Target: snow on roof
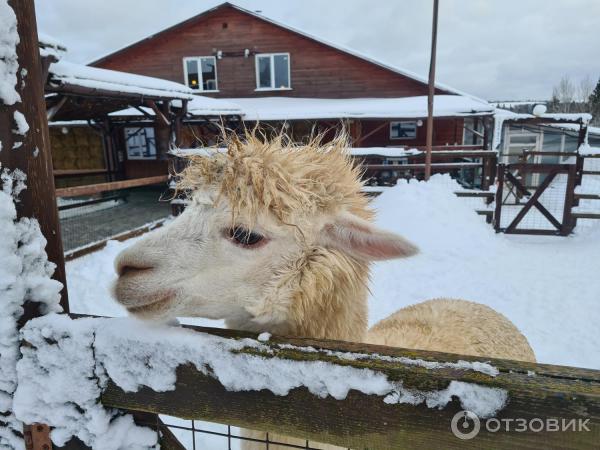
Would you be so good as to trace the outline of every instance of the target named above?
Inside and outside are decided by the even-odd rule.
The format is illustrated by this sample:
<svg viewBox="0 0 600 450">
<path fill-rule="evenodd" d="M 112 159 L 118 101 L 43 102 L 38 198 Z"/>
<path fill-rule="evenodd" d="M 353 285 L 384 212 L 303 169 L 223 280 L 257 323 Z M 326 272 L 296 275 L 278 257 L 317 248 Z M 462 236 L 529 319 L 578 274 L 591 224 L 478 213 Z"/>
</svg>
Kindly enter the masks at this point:
<svg viewBox="0 0 600 450">
<path fill-rule="evenodd" d="M 196 95 L 194 95 L 192 100 L 189 101 L 188 106 L 188 112 L 195 116 L 216 116 L 237 115 L 241 115 L 242 112 L 239 106 L 229 101 Z M 123 117 L 140 116 L 144 115 L 138 108 L 128 108 L 108 114 L 111 116 Z M 153 116 L 154 112 L 151 108 L 143 107 L 139 107 L 148 115 Z"/>
<path fill-rule="evenodd" d="M 86 66 L 61 60 L 50 65 L 50 84 L 55 86 L 64 84 L 97 90 L 108 91 L 152 97 L 189 100 L 194 97 L 194 92 L 186 86 L 170 81 L 144 76 Z"/>
<path fill-rule="evenodd" d="M 193 99 L 188 104 L 188 111 L 194 115 L 238 115 L 242 114 L 240 106 L 228 99 L 217 99 L 205 96 L 195 95 Z"/>
<path fill-rule="evenodd" d="M 276 97 L 246 98 L 233 98 L 228 100 L 239 105 L 244 115 L 244 119 L 254 121 L 317 119 L 352 118 L 422 118 L 427 117 L 427 96 L 418 96 L 416 97 L 388 98 L 358 98 L 336 99 L 308 98 Z M 495 109 L 485 102 L 458 95 L 436 95 L 434 102 L 434 117 L 470 116 L 477 115 L 491 115 Z"/>
<path fill-rule="evenodd" d="M 41 47 L 51 47 L 63 51 L 68 51 L 65 45 L 57 39 L 43 32 L 38 31 L 38 40 Z"/>
<path fill-rule="evenodd" d="M 396 73 L 428 85 L 428 79 L 412 71 L 382 62 L 366 54 L 346 46 L 331 42 L 327 40 L 299 29 L 286 23 L 279 21 L 258 13 L 228 2 L 225 2 L 217 6 L 207 10 L 189 19 L 162 30 L 143 39 L 133 42 L 94 59 L 90 64 L 96 63 L 114 54 L 122 51 L 141 42 L 151 39 L 157 35 L 175 28 L 184 23 L 187 23 L 224 6 L 229 6 L 249 15 L 270 23 L 274 25 L 288 30 L 320 43 L 391 71 Z M 485 101 L 485 100 L 451 87 L 443 83 L 435 82 L 436 88 L 460 95 L 466 96 L 479 101 Z"/>
<path fill-rule="evenodd" d="M 540 104 L 544 105 L 549 102 L 546 100 L 525 100 L 523 101 L 490 101 L 490 105 L 491 104 L 499 108 L 509 108 L 517 106 L 534 105 Z"/>
<path fill-rule="evenodd" d="M 60 60 L 67 51 L 67 47 L 57 39 L 42 32 L 38 32 L 39 49 L 41 57 L 53 56 L 56 60 Z"/>
<path fill-rule="evenodd" d="M 547 124 L 550 126 L 557 128 L 559 128 L 571 131 L 576 131 L 578 132 L 580 128 L 580 125 L 571 123 L 557 124 L 553 123 L 555 124 Z M 587 130 L 589 135 L 593 135 L 600 136 L 600 127 L 587 126 Z"/>
<path fill-rule="evenodd" d="M 523 113 L 517 113 L 507 110 L 499 108 L 495 108 L 494 117 L 504 120 L 513 120 L 534 119 L 539 118 L 559 121 L 561 120 L 568 121 L 572 121 L 572 122 L 581 120 L 582 122 L 587 123 L 592 120 L 592 115 L 588 113 L 546 113 L 538 115 Z"/>
<path fill-rule="evenodd" d="M 371 156 L 394 157 L 401 157 L 414 156 L 424 153 L 418 149 L 412 148 L 411 149 L 396 147 L 363 147 L 361 148 L 352 148 L 348 150 L 352 156 Z"/>
<path fill-rule="evenodd" d="M 352 156 L 370 156 L 397 157 L 417 156 L 423 152 L 415 148 L 409 149 L 397 147 L 359 147 L 347 149 Z M 203 147 L 199 148 L 181 148 L 170 150 L 173 155 L 184 157 L 193 155 L 208 156 L 212 155 L 215 151 L 214 147 Z M 220 153 L 227 153 L 227 147 L 219 147 L 216 151 Z"/>
</svg>

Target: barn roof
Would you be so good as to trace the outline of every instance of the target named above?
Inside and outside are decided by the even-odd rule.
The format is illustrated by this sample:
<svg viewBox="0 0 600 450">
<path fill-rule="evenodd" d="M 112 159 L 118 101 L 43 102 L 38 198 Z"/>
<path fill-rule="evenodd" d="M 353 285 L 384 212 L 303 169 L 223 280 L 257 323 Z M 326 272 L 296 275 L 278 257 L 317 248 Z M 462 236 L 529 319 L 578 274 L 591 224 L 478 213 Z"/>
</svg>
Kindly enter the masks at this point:
<svg viewBox="0 0 600 450">
<path fill-rule="evenodd" d="M 373 57 L 361 52 L 339 44 L 333 43 L 327 40 L 299 29 L 287 24 L 258 13 L 228 2 L 225 2 L 217 6 L 190 18 L 133 43 L 127 45 L 100 57 L 89 63 L 92 65 L 98 64 L 112 56 L 125 51 L 139 44 L 143 43 L 163 34 L 170 32 L 194 22 L 220 9 L 227 7 L 233 8 L 241 12 L 290 31 L 322 44 L 353 56 L 398 74 L 412 79 L 421 83 L 428 84 L 428 79 L 409 70 L 388 64 L 382 62 Z M 454 94 L 476 98 L 476 97 L 464 92 L 451 87 L 442 83 L 435 83 L 436 88 Z"/>
<path fill-rule="evenodd" d="M 172 99 L 191 100 L 194 96 L 194 92 L 185 85 L 166 80 L 105 69 L 86 66 L 62 60 L 51 64 L 49 71 L 49 84 L 54 91 L 83 91 L 88 90 L 92 93 L 119 94 L 126 94 L 153 99 Z"/>
<path fill-rule="evenodd" d="M 417 96 L 415 97 L 387 98 L 357 98 L 335 99 L 283 97 L 237 98 L 227 99 L 233 103 L 239 105 L 244 119 L 250 121 L 272 121 L 309 119 L 372 118 L 409 119 L 427 117 L 427 96 Z M 486 102 L 467 97 L 455 95 L 436 95 L 434 101 L 434 117 L 456 117 L 490 115 L 494 113 L 494 108 Z M 188 109 L 194 115 L 193 106 Z"/>
</svg>

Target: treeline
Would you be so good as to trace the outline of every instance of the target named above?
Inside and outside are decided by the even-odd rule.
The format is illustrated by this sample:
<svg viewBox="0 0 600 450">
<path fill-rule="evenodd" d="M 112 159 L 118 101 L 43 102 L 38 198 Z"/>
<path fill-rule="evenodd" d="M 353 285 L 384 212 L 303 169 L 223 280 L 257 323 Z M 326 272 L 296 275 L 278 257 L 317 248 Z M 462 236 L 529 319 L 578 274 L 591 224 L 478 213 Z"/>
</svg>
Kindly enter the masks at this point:
<svg viewBox="0 0 600 450">
<path fill-rule="evenodd" d="M 600 127 L 600 78 L 595 83 L 589 75 L 577 80 L 573 80 L 568 75 L 563 76 L 558 84 L 554 86 L 551 99 L 548 105 L 548 112 L 561 113 L 578 113 L 589 112 L 594 116 L 592 124 Z"/>
</svg>

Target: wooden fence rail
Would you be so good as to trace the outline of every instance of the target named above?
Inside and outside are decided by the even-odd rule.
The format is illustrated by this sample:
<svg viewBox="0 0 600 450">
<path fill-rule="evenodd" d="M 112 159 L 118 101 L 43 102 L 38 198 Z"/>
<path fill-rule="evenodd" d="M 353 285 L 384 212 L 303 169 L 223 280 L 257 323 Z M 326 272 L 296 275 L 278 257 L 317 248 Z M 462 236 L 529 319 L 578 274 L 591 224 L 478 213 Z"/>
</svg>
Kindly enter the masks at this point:
<svg viewBox="0 0 600 450">
<path fill-rule="evenodd" d="M 168 175 L 161 175 L 157 176 L 112 182 L 111 182 L 80 186 L 76 186 L 56 189 L 56 197 L 71 197 L 97 194 L 103 192 L 150 185 L 162 183 L 166 183 L 168 179 Z"/>
<path fill-rule="evenodd" d="M 125 392 L 110 380 L 100 399 L 105 406 L 222 423 L 354 448 L 376 449 L 423 448 L 493 448 L 498 449 L 537 448 L 592 449 L 600 440 L 600 371 L 439 353 L 344 342 L 297 338 L 270 337 L 267 351 L 248 346 L 236 352 L 263 360 L 274 358 L 296 362 L 327 362 L 334 366 L 366 369 L 395 381 L 414 392 L 444 390 L 453 381 L 506 390 L 509 403 L 492 419 L 482 419 L 479 434 L 471 440 L 461 440 L 451 433 L 452 418 L 462 409 L 456 398 L 442 409 L 410 404 L 387 404 L 382 397 L 351 390 L 344 400 L 316 397 L 304 387 L 295 388 L 286 396 L 277 396 L 266 390 L 239 392 L 227 391 L 217 379 L 190 364 L 179 366 L 174 391 L 156 392 L 146 387 L 136 392 Z M 229 330 L 189 327 L 196 331 L 235 340 L 246 338 L 257 339 L 257 334 Z M 500 371 L 496 376 L 451 365 L 459 360 L 487 362 Z M 556 423 L 580 424 L 566 431 L 538 430 L 540 423 Z M 519 432 L 514 430 L 517 423 L 531 424 L 531 430 Z M 407 360 L 435 363 L 439 366 L 433 370 Z M 507 423 L 512 423 L 511 431 L 503 431 Z"/>
</svg>

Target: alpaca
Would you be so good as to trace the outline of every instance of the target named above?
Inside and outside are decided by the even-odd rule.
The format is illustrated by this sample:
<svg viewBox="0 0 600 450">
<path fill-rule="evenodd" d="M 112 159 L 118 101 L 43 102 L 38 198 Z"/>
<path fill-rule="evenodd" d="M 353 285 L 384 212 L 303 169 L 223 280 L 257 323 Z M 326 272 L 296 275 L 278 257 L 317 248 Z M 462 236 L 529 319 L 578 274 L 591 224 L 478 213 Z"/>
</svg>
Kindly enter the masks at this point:
<svg viewBox="0 0 600 450">
<path fill-rule="evenodd" d="M 379 229 L 372 224 L 373 215 L 368 200 L 361 192 L 360 172 L 345 151 L 347 144 L 343 135 L 326 145 L 314 140 L 306 145 L 293 145 L 280 136 L 269 140 L 247 132 L 243 142 L 233 135 L 227 139 L 228 153 L 217 152 L 209 157 L 192 156 L 177 186 L 189 194 L 190 204 L 177 219 L 123 251 L 116 259 L 116 270 L 119 276 L 114 288 L 116 298 L 133 315 L 144 319 L 167 320 L 177 316 L 199 316 L 212 319 L 224 319 L 229 328 L 284 335 L 376 343 L 483 356 L 495 356 L 533 361 L 534 356 L 526 340 L 506 318 L 484 306 L 457 300 L 434 300 L 401 310 L 374 326 L 371 333 L 367 332 L 367 289 L 370 262 L 378 260 L 408 257 L 417 253 L 417 247 L 398 235 Z M 305 441 L 270 435 L 272 440 L 303 445 Z M 244 449 L 265 448 L 254 443 L 245 443 Z M 248 436 L 264 438 L 264 433 L 246 432 Z M 337 447 L 310 443 L 326 450 Z"/>
</svg>

